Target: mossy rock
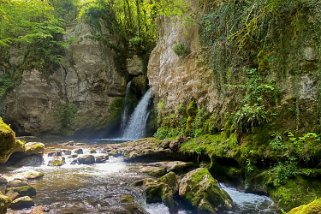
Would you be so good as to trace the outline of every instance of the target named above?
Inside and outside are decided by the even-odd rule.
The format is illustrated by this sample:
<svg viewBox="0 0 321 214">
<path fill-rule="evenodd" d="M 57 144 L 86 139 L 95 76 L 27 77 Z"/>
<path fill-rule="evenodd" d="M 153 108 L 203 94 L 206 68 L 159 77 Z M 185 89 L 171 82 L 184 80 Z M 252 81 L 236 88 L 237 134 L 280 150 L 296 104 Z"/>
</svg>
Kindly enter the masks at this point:
<svg viewBox="0 0 321 214">
<path fill-rule="evenodd" d="M 294 179 L 288 180 L 285 185 L 283 185 L 276 187 L 271 187 L 268 189 L 268 193 L 278 204 L 281 208 L 287 211 L 293 208 L 310 202 L 317 198 L 321 198 L 321 185 L 319 179 L 305 179 L 299 176 Z"/>
<path fill-rule="evenodd" d="M 31 207 L 34 206 L 34 203 L 32 199 L 28 196 L 26 196 L 18 198 L 13 201 L 12 202 L 10 206 L 10 208 L 14 209 L 15 210 L 26 209 Z"/>
<path fill-rule="evenodd" d="M 153 179 L 149 178 L 144 180 L 144 191 L 147 203 L 159 203 L 163 202 L 164 203 L 171 208 L 175 206 L 174 197 L 173 199 L 174 194 L 172 188 L 167 184 L 162 182 L 158 179 Z"/>
<path fill-rule="evenodd" d="M 320 214 L 321 212 L 321 198 L 315 200 L 308 204 L 299 206 L 299 207 L 293 209 L 287 214 Z"/>
<path fill-rule="evenodd" d="M 163 175 L 166 174 L 166 168 L 164 167 L 149 166 L 145 166 L 140 169 L 140 172 L 145 173 L 151 176 L 158 177 Z"/>
<path fill-rule="evenodd" d="M 179 189 L 179 186 L 176 174 L 174 172 L 170 172 L 160 178 L 160 181 L 168 185 L 171 189 L 173 194 L 177 194 Z"/>
<path fill-rule="evenodd" d="M 226 192 L 220 188 L 219 183 L 214 179 L 206 168 L 199 168 L 190 172 L 183 177 L 180 183 L 179 190 L 179 195 L 188 202 L 194 207 L 200 211 L 206 213 L 216 213 L 220 211 L 218 210 L 228 209 L 232 207 L 232 200 Z"/>
<path fill-rule="evenodd" d="M 162 202 L 162 193 L 163 183 L 158 182 L 158 180 L 154 179 L 145 179 L 144 182 L 145 189 L 144 190 L 146 198 L 146 202 L 149 203 L 158 203 Z"/>
<path fill-rule="evenodd" d="M 41 155 L 43 154 L 45 149 L 45 145 L 43 143 L 37 142 L 29 142 L 25 144 L 25 152 L 28 154 L 41 154 Z"/>
<path fill-rule="evenodd" d="M 36 196 L 36 189 L 33 187 L 29 185 L 24 185 L 26 186 L 11 187 L 7 188 L 6 191 L 8 193 L 12 192 L 17 193 L 18 193 L 18 196 L 21 197 L 25 196 L 29 196 L 31 197 Z"/>
<path fill-rule="evenodd" d="M 10 127 L 10 126 L 5 123 L 4 122 L 0 116 L 0 164 L 1 164 L 5 163 L 14 152 L 23 151 L 25 150 L 24 143 L 21 141 L 16 141 L 15 133 L 14 132 Z"/>
<path fill-rule="evenodd" d="M 0 193 L 0 213 L 6 213 L 7 209 L 11 203 L 11 199 L 10 198 L 6 196 L 1 194 L 1 191 Z"/>
</svg>

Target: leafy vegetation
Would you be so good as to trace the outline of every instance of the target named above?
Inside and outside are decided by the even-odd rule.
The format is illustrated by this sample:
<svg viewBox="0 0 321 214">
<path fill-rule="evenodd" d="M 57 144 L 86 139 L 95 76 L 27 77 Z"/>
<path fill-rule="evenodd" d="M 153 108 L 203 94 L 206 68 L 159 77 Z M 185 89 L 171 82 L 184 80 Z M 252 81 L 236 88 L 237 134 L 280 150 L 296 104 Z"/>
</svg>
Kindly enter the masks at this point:
<svg viewBox="0 0 321 214">
<path fill-rule="evenodd" d="M 59 120 L 60 120 L 63 131 L 67 132 L 65 133 L 67 134 L 70 128 L 76 117 L 77 111 L 77 107 L 75 104 L 67 102 L 66 104 L 61 105 L 58 109 L 56 113 Z"/>
<path fill-rule="evenodd" d="M 60 19 L 55 16 L 53 7 L 46 1 L 33 0 L 27 1 L 9 0 L 7 1 L 2 1 L 0 5 L 1 16 L 0 27 L 0 60 L 0 65 L 5 71 L 13 66 L 20 66 L 26 69 L 30 68 L 49 69 L 57 65 L 60 61 L 63 54 L 63 50 L 64 44 L 61 40 L 64 30 L 62 27 Z M 24 55 L 20 65 L 12 64 L 7 57 L 9 57 L 9 52 L 14 51 Z"/>
<path fill-rule="evenodd" d="M 190 53 L 190 49 L 184 44 L 180 42 L 176 43 L 173 47 L 173 50 L 176 54 L 177 56 L 182 57 L 183 57 L 189 54 Z"/>
<path fill-rule="evenodd" d="M 134 0 L 96 0 L 92 1 L 85 1 L 81 4 L 80 9 L 79 17 L 85 19 L 87 23 L 94 27 L 97 39 L 107 44 L 111 47 L 125 54 L 127 50 L 133 51 L 141 55 L 150 52 L 154 46 L 157 38 L 157 25 L 156 23 L 159 16 L 179 16 L 183 15 L 187 8 L 185 1 L 181 0 L 162 0 L 158 1 L 150 0 L 140 0 L 142 1 Z M 112 35 L 116 35 L 119 44 L 114 44 L 115 37 L 110 36 Z M 103 32 L 102 26 L 103 27 L 108 30 L 110 34 L 107 32 Z M 118 49 L 122 47 L 122 51 Z"/>
</svg>

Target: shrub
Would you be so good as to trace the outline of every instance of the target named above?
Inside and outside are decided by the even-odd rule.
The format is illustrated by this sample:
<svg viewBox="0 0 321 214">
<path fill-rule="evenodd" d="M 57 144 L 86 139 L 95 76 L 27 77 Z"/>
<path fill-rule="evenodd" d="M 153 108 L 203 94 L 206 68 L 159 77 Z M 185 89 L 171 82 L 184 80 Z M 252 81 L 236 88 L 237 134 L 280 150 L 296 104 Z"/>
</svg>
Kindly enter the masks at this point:
<svg viewBox="0 0 321 214">
<path fill-rule="evenodd" d="M 76 116 L 77 110 L 77 108 L 75 104 L 71 103 L 67 102 L 69 103 L 64 104 L 58 108 L 57 115 L 61 123 L 63 129 L 64 128 L 70 128 Z"/>
<path fill-rule="evenodd" d="M 177 56 L 181 57 L 185 57 L 186 56 L 190 53 L 190 51 L 189 47 L 188 47 L 184 44 L 180 42 L 179 42 L 175 44 L 173 48 L 173 50 Z"/>
</svg>

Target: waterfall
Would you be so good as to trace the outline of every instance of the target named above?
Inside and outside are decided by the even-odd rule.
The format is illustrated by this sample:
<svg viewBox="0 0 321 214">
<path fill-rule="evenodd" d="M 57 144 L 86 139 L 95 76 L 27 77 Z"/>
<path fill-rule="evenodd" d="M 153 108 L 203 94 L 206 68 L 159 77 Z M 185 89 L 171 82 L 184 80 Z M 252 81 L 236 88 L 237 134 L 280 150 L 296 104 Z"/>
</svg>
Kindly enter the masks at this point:
<svg viewBox="0 0 321 214">
<path fill-rule="evenodd" d="M 124 131 L 122 138 L 128 140 L 132 140 L 141 138 L 145 136 L 145 133 L 147 121 L 149 114 L 148 110 L 148 106 L 152 96 L 152 92 L 150 88 L 145 94 L 136 107 Z"/>
<path fill-rule="evenodd" d="M 129 81 L 127 85 L 126 90 L 124 105 L 124 109 L 122 114 L 121 123 L 121 130 L 124 130 L 127 122 L 128 120 L 128 110 L 129 112 L 128 97 L 130 92 L 131 86 L 132 81 Z"/>
</svg>

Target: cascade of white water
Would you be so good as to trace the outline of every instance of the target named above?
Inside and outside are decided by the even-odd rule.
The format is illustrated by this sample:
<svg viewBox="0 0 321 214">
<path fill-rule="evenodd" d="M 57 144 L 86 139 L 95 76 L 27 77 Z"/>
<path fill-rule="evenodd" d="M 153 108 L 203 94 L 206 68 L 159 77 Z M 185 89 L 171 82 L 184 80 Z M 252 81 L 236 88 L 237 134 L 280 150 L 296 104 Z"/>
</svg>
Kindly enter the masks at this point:
<svg viewBox="0 0 321 214">
<path fill-rule="evenodd" d="M 146 127 L 147 121 L 149 114 L 148 110 L 148 106 L 152 96 L 152 92 L 150 88 L 145 94 L 136 107 L 124 131 L 122 138 L 128 140 L 132 140 L 141 138 L 145 136 Z"/>
</svg>

